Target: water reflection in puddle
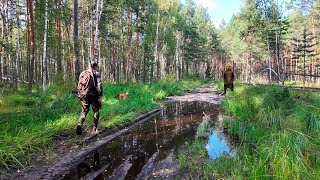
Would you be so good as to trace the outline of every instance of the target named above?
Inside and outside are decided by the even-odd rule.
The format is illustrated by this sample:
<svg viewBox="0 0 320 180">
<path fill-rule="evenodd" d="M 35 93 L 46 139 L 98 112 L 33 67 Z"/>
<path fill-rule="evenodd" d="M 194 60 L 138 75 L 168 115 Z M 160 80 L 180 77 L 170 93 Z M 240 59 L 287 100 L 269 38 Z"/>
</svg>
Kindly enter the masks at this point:
<svg viewBox="0 0 320 180">
<path fill-rule="evenodd" d="M 223 134 L 224 133 L 220 132 L 214 131 L 210 136 L 207 144 L 206 147 L 209 157 L 214 160 L 223 155 L 228 155 L 233 157 L 235 155 L 235 151 L 230 149 L 229 146 L 228 142 L 226 138 Z"/>
<path fill-rule="evenodd" d="M 208 113 L 212 121 L 216 121 L 218 118 L 218 106 L 203 102 L 172 102 L 167 105 L 165 110 L 157 116 L 132 129 L 127 133 L 122 135 L 100 148 L 93 154 L 87 157 L 83 162 L 76 164 L 74 168 L 64 175 L 64 179 L 130 179 L 134 178 L 141 179 L 149 171 L 148 169 L 154 164 L 166 158 L 170 154 L 177 151 L 185 142 L 193 141 L 196 135 L 197 128 L 202 121 L 204 112 Z M 215 154 L 217 154 L 216 148 L 219 148 L 219 144 L 217 145 L 209 142 L 217 142 L 218 137 L 211 136 L 207 147 L 211 147 Z M 220 145 L 222 149 L 222 152 L 228 152 Z M 208 151 L 210 158 L 213 151 Z"/>
</svg>

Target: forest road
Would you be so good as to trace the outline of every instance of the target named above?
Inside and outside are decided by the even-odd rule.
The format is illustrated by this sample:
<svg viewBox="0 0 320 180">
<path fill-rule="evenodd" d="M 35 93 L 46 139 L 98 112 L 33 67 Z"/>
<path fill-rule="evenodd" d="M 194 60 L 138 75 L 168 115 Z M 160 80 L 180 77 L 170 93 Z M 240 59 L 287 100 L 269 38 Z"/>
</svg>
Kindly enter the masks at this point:
<svg viewBox="0 0 320 180">
<path fill-rule="evenodd" d="M 66 154 L 54 163 L 42 166 L 33 170 L 15 177 L 13 179 L 174 179 L 182 175 L 179 169 L 179 164 L 177 158 L 177 150 L 182 147 L 186 143 L 194 140 L 196 135 L 198 126 L 202 123 L 204 118 L 203 113 L 214 121 L 218 119 L 218 115 L 220 111 L 220 105 L 224 96 L 220 95 L 222 91 L 214 90 L 214 84 L 207 84 L 178 96 L 168 97 L 164 107 L 160 110 L 157 110 L 135 123 L 124 128 L 110 135 L 101 138 L 96 141 L 77 150 Z"/>
</svg>

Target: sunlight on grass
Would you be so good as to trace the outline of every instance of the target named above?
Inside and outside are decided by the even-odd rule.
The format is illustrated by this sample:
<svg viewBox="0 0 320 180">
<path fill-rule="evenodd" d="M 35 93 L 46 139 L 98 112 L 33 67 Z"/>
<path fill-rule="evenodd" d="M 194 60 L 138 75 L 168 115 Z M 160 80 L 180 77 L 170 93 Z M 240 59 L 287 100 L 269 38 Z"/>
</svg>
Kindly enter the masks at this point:
<svg viewBox="0 0 320 180">
<path fill-rule="evenodd" d="M 136 117 L 137 113 L 131 112 L 128 113 L 123 115 L 118 115 L 114 117 L 109 120 L 108 119 L 106 120 L 102 120 L 101 124 L 106 127 L 110 127 L 116 125 L 123 125 L 127 122 L 130 122 L 130 120 L 134 120 L 134 117 Z"/>
<path fill-rule="evenodd" d="M 59 119 L 56 121 L 52 123 L 48 124 L 48 129 L 53 128 L 53 132 L 54 134 L 57 133 L 57 134 L 62 132 L 64 133 L 69 132 L 72 130 L 76 123 L 77 118 L 78 120 L 78 115 L 74 114 L 70 114 L 68 115 L 64 115 Z"/>
<path fill-rule="evenodd" d="M 162 99 L 167 96 L 165 91 L 161 90 L 159 91 L 154 95 L 155 99 Z"/>
<path fill-rule="evenodd" d="M 110 98 L 110 99 L 102 101 L 104 105 L 105 104 L 109 104 L 109 105 L 118 103 L 120 101 L 114 98 Z M 106 99 L 105 97 L 104 99 Z"/>
</svg>

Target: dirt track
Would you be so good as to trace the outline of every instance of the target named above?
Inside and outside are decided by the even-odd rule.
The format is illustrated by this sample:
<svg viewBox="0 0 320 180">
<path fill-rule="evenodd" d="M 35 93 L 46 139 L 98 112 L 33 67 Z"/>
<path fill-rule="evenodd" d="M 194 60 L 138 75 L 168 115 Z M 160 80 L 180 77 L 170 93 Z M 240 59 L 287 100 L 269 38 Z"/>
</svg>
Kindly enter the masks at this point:
<svg viewBox="0 0 320 180">
<path fill-rule="evenodd" d="M 88 155 L 93 153 L 95 150 L 119 136 L 127 132 L 134 127 L 139 125 L 161 112 L 160 109 L 158 109 L 141 116 L 134 121 L 135 123 L 129 126 L 110 135 L 103 134 L 103 133 L 97 136 L 88 137 L 84 139 L 84 142 L 94 142 L 88 146 L 81 147 L 77 150 L 68 153 L 63 155 L 60 159 L 46 165 L 36 167 L 29 171 L 25 173 L 20 173 L 13 176 L 13 179 L 59 179 L 63 178 L 64 174 L 85 159 Z M 179 96 L 174 96 L 166 98 L 170 101 L 193 102 L 207 102 L 211 104 L 217 105 L 221 103 L 223 96 L 219 95 L 221 92 L 214 89 L 213 84 L 209 85 L 206 85 L 187 92 Z M 140 174 L 140 177 L 148 177 L 150 178 L 154 175 L 159 178 L 165 179 L 169 177 L 173 177 L 176 172 L 178 168 L 178 163 L 173 161 L 172 160 L 172 154 L 167 157 L 167 158 L 160 162 L 152 165 L 154 167 L 144 173 Z"/>
<path fill-rule="evenodd" d="M 209 85 L 206 85 L 195 89 L 178 96 L 167 97 L 168 100 L 177 101 L 185 101 L 189 102 L 196 101 L 206 102 L 214 104 L 220 104 L 222 99 L 224 96 L 219 95 L 223 92 L 214 89 L 214 85 L 212 84 Z"/>
</svg>

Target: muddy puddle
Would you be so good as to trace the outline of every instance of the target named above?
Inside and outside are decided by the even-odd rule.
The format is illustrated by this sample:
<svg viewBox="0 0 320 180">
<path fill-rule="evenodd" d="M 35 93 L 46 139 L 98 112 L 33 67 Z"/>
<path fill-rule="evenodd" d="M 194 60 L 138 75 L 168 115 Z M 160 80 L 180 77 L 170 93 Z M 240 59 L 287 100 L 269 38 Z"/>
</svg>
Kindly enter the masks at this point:
<svg viewBox="0 0 320 180">
<path fill-rule="evenodd" d="M 180 147 L 186 143 L 195 139 L 198 126 L 203 122 L 205 113 L 210 118 L 213 123 L 218 119 L 219 109 L 218 105 L 214 105 L 207 102 L 171 102 L 167 104 L 165 109 L 159 113 L 153 118 L 134 128 L 98 149 L 79 164 L 64 175 L 64 179 L 146 179 L 152 172 L 154 165 L 165 160 L 169 157 L 175 157 L 176 153 Z M 207 148 L 209 157 L 213 159 L 225 153 L 232 155 L 234 153 L 229 149 L 229 144 L 220 131 L 215 131 L 211 129 L 212 134 L 209 138 Z"/>
</svg>

